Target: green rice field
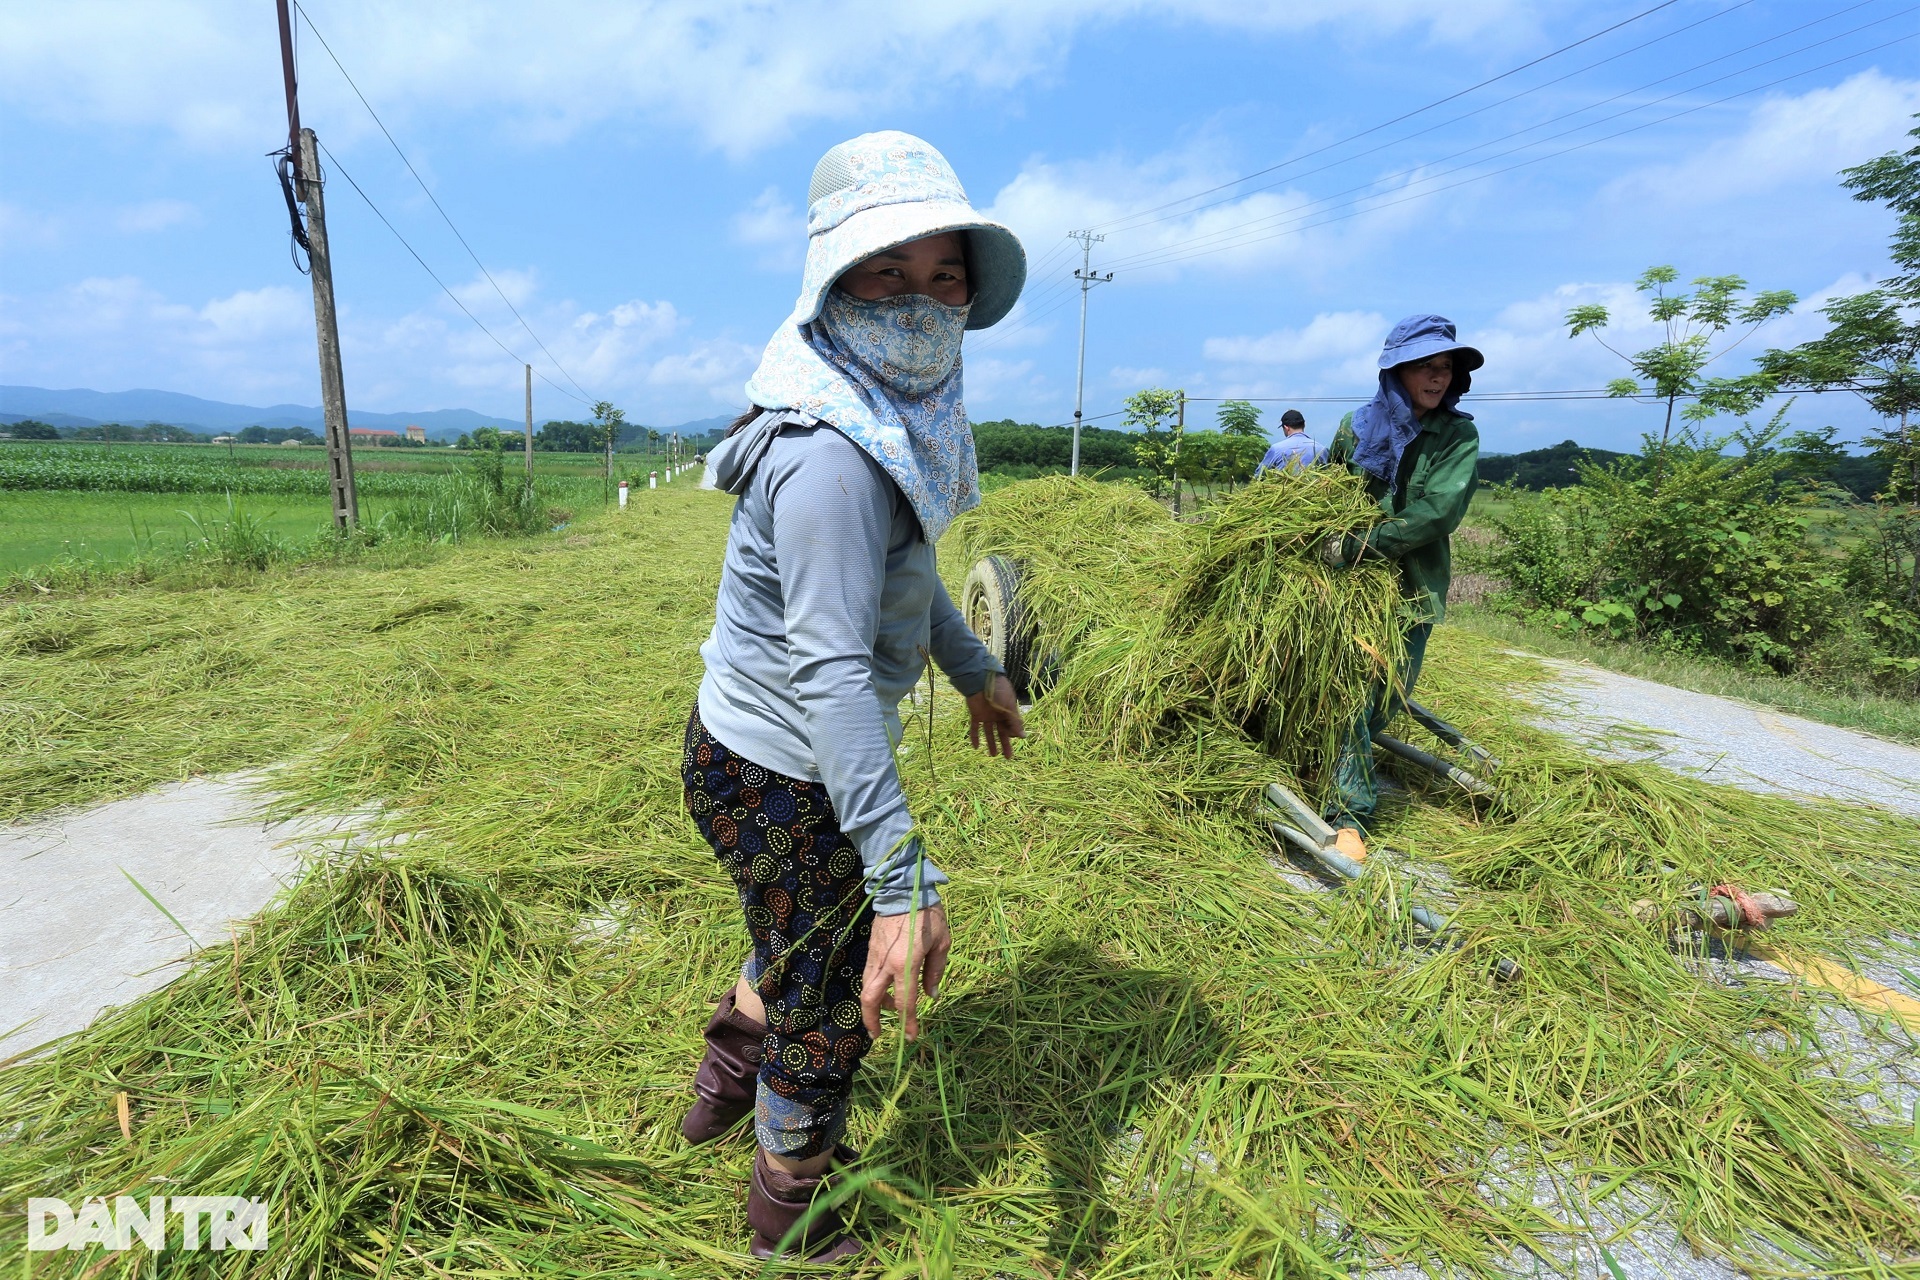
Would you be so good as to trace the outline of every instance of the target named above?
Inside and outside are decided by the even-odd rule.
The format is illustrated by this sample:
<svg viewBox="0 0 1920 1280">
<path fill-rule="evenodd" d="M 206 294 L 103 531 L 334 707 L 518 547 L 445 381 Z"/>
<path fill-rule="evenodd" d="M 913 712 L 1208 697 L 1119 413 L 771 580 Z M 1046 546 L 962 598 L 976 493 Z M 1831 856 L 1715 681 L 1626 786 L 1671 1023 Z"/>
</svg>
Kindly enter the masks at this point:
<svg viewBox="0 0 1920 1280">
<path fill-rule="evenodd" d="M 55 563 L 113 566 L 177 553 L 237 513 L 267 533 L 296 545 L 331 529 L 324 451 L 316 447 L 0 442 L 0 578 Z M 420 450 L 364 449 L 354 457 L 362 523 L 371 527 L 406 502 L 433 502 L 468 462 L 467 456 L 448 449 Z M 535 480 L 546 500 L 573 510 L 590 510 L 603 502 L 602 457 L 590 454 L 535 453 Z M 614 475 L 644 485 L 645 470 L 659 462 L 641 455 L 616 454 Z M 519 455 L 507 458 L 508 475 L 521 475 Z"/>
</svg>

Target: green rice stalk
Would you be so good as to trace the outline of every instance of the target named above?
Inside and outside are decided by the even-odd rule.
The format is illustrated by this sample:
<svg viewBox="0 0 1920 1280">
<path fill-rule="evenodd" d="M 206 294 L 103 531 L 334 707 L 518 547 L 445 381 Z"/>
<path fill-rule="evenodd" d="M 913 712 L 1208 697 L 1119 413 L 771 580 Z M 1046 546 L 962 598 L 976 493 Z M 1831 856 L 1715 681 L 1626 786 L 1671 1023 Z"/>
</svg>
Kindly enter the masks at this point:
<svg viewBox="0 0 1920 1280">
<path fill-rule="evenodd" d="M 901 767 L 921 829 L 948 874 L 956 959 L 916 1045 L 877 1044 L 855 1090 L 851 1137 L 876 1177 L 859 1195 L 872 1277 L 1280 1276 L 1410 1265 L 1441 1274 L 1505 1276 L 1573 1240 L 1605 1242 L 1586 1215 L 1652 1213 L 1700 1251 L 1760 1274 L 1910 1277 L 1920 1270 L 1920 1143 L 1911 1120 L 1847 1065 L 1831 999 L 1785 984 L 1731 982 L 1692 942 L 1631 918 L 1634 900 L 1680 904 L 1696 884 L 1731 878 L 1802 902 L 1780 941 L 1841 956 L 1920 932 L 1920 825 L 1839 806 L 1803 806 L 1592 756 L 1537 728 L 1524 696 L 1541 672 L 1484 641 L 1441 628 L 1423 682 L 1431 702 L 1505 760 L 1498 806 L 1477 808 L 1417 776 L 1381 818 L 1379 874 L 1345 892 L 1284 878 L 1247 801 L 1277 762 L 1226 716 L 1178 713 L 1137 754 L 1117 754 L 1097 717 L 1063 713 L 1010 764 L 967 751 L 961 700 L 935 699 L 931 742 L 915 733 Z M 277 775 L 283 808 L 324 814 L 378 807 L 377 828 L 412 838 L 319 857 L 303 882 L 166 987 L 0 1075 L 0 1262 L 27 1274 L 20 1209 L 29 1195 L 245 1194 L 275 1202 L 267 1254 L 34 1254 L 34 1276 L 621 1275 L 710 1280 L 752 1274 L 742 1202 L 751 1141 L 687 1150 L 677 1132 L 707 1010 L 737 972 L 744 944 L 735 893 L 682 812 L 678 765 L 729 512 L 719 495 L 660 491 L 627 512 L 528 543 L 475 542 L 422 563 L 285 571 L 205 592 L 131 590 L 13 605 L 0 623 L 0 795 L 15 812 L 138 789 L 182 771 L 291 763 Z M 1463 946 L 1428 950 L 1398 907 L 1416 894 L 1453 914 Z M 1211 530 L 1143 519 L 1127 537 L 1192 543 Z M 1860 1042 L 1901 1053 L 1894 1029 L 1867 1024 Z M 1521 960 L 1523 980 L 1492 983 L 1493 957 Z M 133 1139 L 122 1138 L 113 1098 L 129 1094 Z"/>
<path fill-rule="evenodd" d="M 1395 569 L 1374 560 L 1345 570 L 1326 567 L 1316 550 L 1327 537 L 1366 529 L 1378 515 L 1358 481 L 1331 469 L 1246 487 L 1213 505 L 1197 525 L 1176 521 L 1162 506 L 1132 487 L 1059 477 L 1010 486 L 996 492 L 958 528 L 969 558 L 1001 553 L 1021 565 L 1021 595 L 1039 630 L 1036 649 L 1058 665 L 1057 702 L 1084 717 L 1110 749 L 1137 755 L 1168 730 L 1207 717 L 1239 726 L 1295 776 L 1324 776 L 1354 718 L 1401 658 L 1406 623 Z"/>
</svg>

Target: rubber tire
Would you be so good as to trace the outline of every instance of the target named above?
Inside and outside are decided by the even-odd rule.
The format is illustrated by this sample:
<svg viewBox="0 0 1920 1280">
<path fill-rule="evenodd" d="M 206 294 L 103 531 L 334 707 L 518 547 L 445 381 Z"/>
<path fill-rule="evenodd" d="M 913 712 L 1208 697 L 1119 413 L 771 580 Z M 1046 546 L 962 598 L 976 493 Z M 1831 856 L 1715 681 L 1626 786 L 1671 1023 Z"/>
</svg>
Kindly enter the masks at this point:
<svg viewBox="0 0 1920 1280">
<path fill-rule="evenodd" d="M 974 563 L 963 584 L 960 605 L 963 618 L 1005 670 L 1018 698 L 1026 702 L 1031 695 L 1033 632 L 1025 607 L 1018 594 L 1020 572 L 1013 560 L 995 554 Z"/>
</svg>

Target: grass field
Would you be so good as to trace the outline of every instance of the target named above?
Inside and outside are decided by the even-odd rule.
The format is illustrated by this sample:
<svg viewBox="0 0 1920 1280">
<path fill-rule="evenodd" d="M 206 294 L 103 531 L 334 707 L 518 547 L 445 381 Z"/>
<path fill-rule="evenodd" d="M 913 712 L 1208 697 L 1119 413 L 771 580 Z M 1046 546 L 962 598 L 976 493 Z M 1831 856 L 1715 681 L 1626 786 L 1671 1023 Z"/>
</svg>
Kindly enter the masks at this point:
<svg viewBox="0 0 1920 1280">
<path fill-rule="evenodd" d="M 108 564 L 123 564 L 138 557 L 179 551 L 211 524 L 228 519 L 231 511 L 224 495 L 49 491 L 0 491 L 0 577 L 65 558 Z M 332 526 L 325 495 L 269 495 L 239 499 L 238 508 L 284 539 L 306 539 Z M 376 520 L 398 500 L 368 497 L 362 504 L 363 519 Z"/>
<path fill-rule="evenodd" d="M 251 494 L 323 494 L 326 490 L 326 456 L 320 448 L 247 447 L 159 444 L 100 445 L 71 442 L 0 442 L 0 492 L 38 489 Z M 424 496 L 439 479 L 467 465 L 471 455 L 445 450 L 363 449 L 353 456 L 357 485 L 362 495 Z M 535 453 L 535 481 L 602 476 L 604 461 L 599 455 Z M 616 454 L 614 460 L 614 479 L 643 475 L 651 460 L 640 454 Z M 508 455 L 508 468 L 519 473 L 521 457 Z"/>
<path fill-rule="evenodd" d="M 1349 1276 L 1379 1265 L 1488 1276 L 1529 1269 L 1595 1212 L 1651 1211 L 1697 1250 L 1770 1275 L 1910 1276 L 1920 1261 L 1920 1137 L 1822 1043 L 1824 1005 L 1782 985 L 1734 986 L 1631 912 L 1643 897 L 1670 908 L 1708 877 L 1783 889 L 1805 905 L 1778 942 L 1841 954 L 1920 927 L 1920 827 L 1827 806 L 1818 811 L 1580 755 L 1526 725 L 1514 694 L 1538 673 L 1495 641 L 1452 626 L 1436 633 L 1423 689 L 1507 763 L 1501 803 L 1479 808 L 1413 780 L 1380 833 L 1427 868 L 1414 880 L 1389 856 L 1367 891 L 1332 895 L 1283 880 L 1247 798 L 1274 763 L 1227 737 L 1198 734 L 1157 753 L 1115 758 L 1042 706 L 1018 760 L 989 762 L 966 749 L 963 705 L 942 686 L 910 727 L 901 773 L 931 849 L 950 875 L 957 959 L 918 1044 L 883 1035 L 859 1078 L 850 1137 L 870 1159 L 856 1197 L 877 1251 L 860 1275 L 940 1279 Z M 46 1058 L 0 1068 L 0 1266 L 18 1250 L 25 1197 L 187 1190 L 272 1197 L 272 1251 L 216 1258 L 221 1275 L 623 1276 L 707 1280 L 751 1274 L 741 1197 L 750 1143 L 686 1150 L 676 1130 L 706 1013 L 742 958 L 737 898 L 680 807 L 681 731 L 700 673 L 729 502 L 678 486 L 551 536 L 415 549 L 406 563 L 288 566 L 214 589 L 57 592 L 0 605 L 0 814 L 40 811 L 199 773 L 275 764 L 284 806 L 323 813 L 378 808 L 405 839 L 336 858 L 166 990 L 111 1015 Z M 1464 947 L 1425 951 L 1396 922 L 1399 895 L 1436 893 L 1436 875 L 1452 882 Z M 34 1276 L 145 1276 L 173 1265 L 140 1252 L 34 1257 Z M 1522 981 L 1490 982 L 1493 956 L 1518 957 Z"/>
<path fill-rule="evenodd" d="M 236 509 L 275 536 L 298 544 L 331 529 L 322 450 L 313 447 L 239 446 L 231 451 L 225 446 L 150 444 L 102 445 L 43 442 L 0 442 L 0 577 L 61 562 L 120 566 L 139 559 L 175 555 Z M 452 450 L 366 449 L 355 455 L 362 523 L 370 527 L 407 502 L 431 502 L 471 460 Z M 599 455 L 535 453 L 535 480 L 546 502 L 575 511 L 593 511 L 604 503 L 603 460 Z M 636 454 L 616 454 L 613 474 L 643 488 L 646 470 L 659 460 Z M 522 475 L 518 456 L 506 461 L 509 479 Z"/>
</svg>

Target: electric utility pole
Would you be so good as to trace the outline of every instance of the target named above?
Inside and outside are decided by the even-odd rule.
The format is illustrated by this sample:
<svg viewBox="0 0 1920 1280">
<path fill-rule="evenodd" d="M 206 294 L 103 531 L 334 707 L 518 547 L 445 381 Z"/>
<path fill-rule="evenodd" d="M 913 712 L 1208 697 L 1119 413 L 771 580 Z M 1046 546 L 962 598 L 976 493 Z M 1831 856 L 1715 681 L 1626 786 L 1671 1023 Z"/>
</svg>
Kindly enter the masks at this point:
<svg viewBox="0 0 1920 1280">
<path fill-rule="evenodd" d="M 1110 271 L 1103 276 L 1090 271 L 1091 243 L 1104 241 L 1104 235 L 1095 235 L 1089 230 L 1068 232 L 1070 237 L 1081 241 L 1083 249 L 1083 267 L 1074 272 L 1074 278 L 1080 282 L 1081 299 L 1080 308 L 1080 329 L 1070 475 L 1077 476 L 1079 468 L 1086 342 L 1087 294 L 1093 285 L 1112 281 L 1113 275 Z"/>
<path fill-rule="evenodd" d="M 295 239 L 307 249 L 314 300 L 320 378 L 334 525 L 343 532 L 358 524 L 357 493 L 353 471 L 340 349 L 316 135 L 300 126 L 289 0 L 276 0 L 288 117 L 289 145 L 282 158 L 281 178 L 288 195 Z M 292 206 L 296 203 L 305 210 L 304 229 L 299 214 Z"/>
<path fill-rule="evenodd" d="M 525 464 L 527 479 L 530 485 L 533 478 L 533 412 L 532 389 L 532 367 L 528 363 L 525 367 Z"/>
</svg>

